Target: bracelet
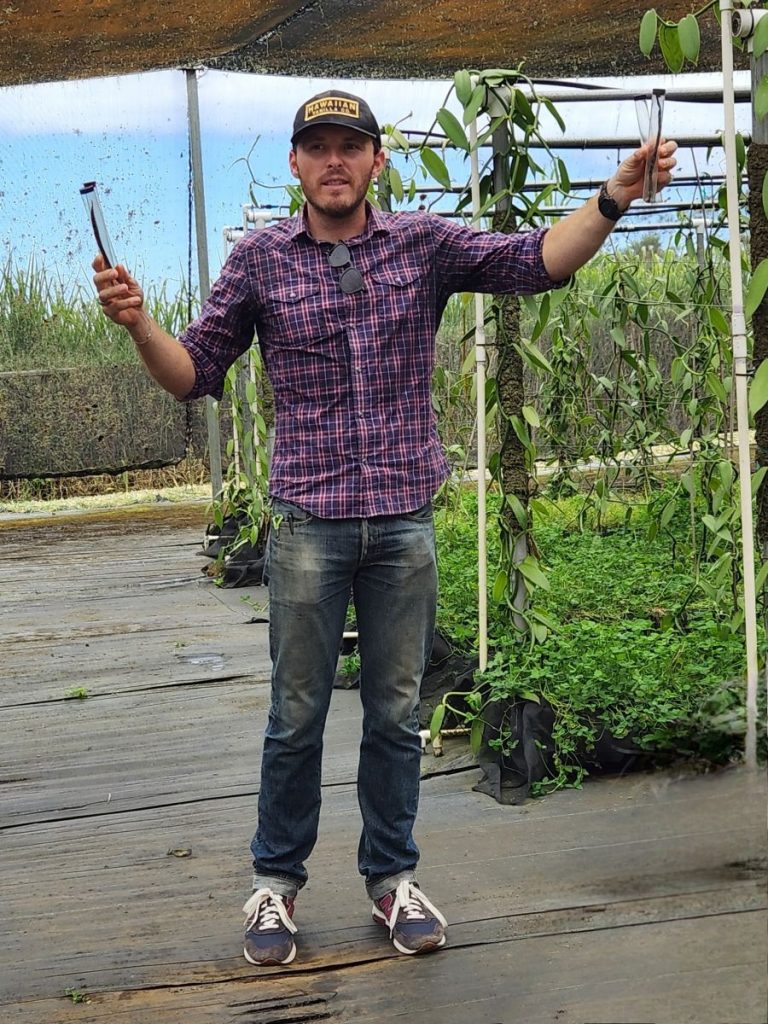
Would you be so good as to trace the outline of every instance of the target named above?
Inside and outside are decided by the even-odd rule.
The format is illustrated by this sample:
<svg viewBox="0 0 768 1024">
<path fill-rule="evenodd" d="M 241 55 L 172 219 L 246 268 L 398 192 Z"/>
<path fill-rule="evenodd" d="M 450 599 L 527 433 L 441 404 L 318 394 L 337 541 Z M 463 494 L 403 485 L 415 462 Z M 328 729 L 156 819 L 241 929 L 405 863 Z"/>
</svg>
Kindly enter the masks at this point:
<svg viewBox="0 0 768 1024">
<path fill-rule="evenodd" d="M 621 210 L 613 197 L 608 193 L 607 182 L 604 182 L 601 186 L 597 201 L 599 210 L 603 217 L 615 223 L 622 217 L 625 211 Z"/>
<path fill-rule="evenodd" d="M 145 335 L 141 341 L 137 340 L 134 337 L 134 342 L 138 347 L 142 347 L 149 343 L 152 337 L 154 325 L 150 322 Z"/>
</svg>

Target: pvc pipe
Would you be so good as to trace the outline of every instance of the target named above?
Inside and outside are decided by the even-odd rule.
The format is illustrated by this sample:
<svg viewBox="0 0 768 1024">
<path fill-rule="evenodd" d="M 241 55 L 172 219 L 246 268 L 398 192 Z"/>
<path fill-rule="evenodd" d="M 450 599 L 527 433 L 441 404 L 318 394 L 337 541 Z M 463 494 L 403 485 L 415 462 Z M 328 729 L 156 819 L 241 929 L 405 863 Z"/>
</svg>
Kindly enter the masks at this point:
<svg viewBox="0 0 768 1024">
<path fill-rule="evenodd" d="M 741 517 L 742 525 L 742 560 L 744 583 L 744 604 L 747 670 L 746 716 L 747 720 L 745 755 L 747 767 L 753 770 L 757 769 L 757 745 L 756 741 L 758 669 L 753 520 L 751 482 L 751 464 L 749 434 L 747 342 L 741 264 L 741 242 L 738 197 L 738 177 L 736 153 L 733 46 L 731 37 L 733 0 L 720 0 L 723 78 L 724 144 L 726 159 L 726 178 L 732 308 L 732 331 L 734 375 L 736 392 Z"/>
<path fill-rule="evenodd" d="M 479 670 L 483 672 L 487 668 L 488 651 L 487 541 L 486 466 L 487 457 L 486 440 L 486 416 L 485 405 L 487 352 L 484 322 L 485 316 L 484 298 L 482 294 L 475 293 L 475 311 L 476 325 L 475 332 L 477 412 L 477 445 L 478 551 L 478 640 Z M 477 149 L 477 122 L 475 117 L 469 126 L 471 173 L 471 187 L 473 218 L 472 225 L 474 230 L 480 231 L 479 213 L 480 209 L 479 172 Z"/>
<path fill-rule="evenodd" d="M 200 120 L 197 73 L 195 69 L 185 69 L 187 93 L 187 108 L 189 139 L 198 263 L 198 272 L 201 301 L 205 301 L 210 291 L 210 277 L 207 242 Z M 214 499 L 222 491 L 223 479 L 219 422 L 214 400 L 207 395 L 205 401 L 212 493 Z"/>
<path fill-rule="evenodd" d="M 576 138 L 557 137 L 548 139 L 540 138 L 531 138 L 527 144 L 530 149 L 545 148 L 553 150 L 585 150 L 597 148 L 614 150 L 619 149 L 628 149 L 633 151 L 638 148 L 639 136 L 635 135 L 618 136 L 614 135 Z M 676 133 L 675 138 L 681 148 L 719 148 L 724 143 L 721 135 L 701 134 L 682 135 Z M 421 139 L 419 145 L 429 148 L 443 148 L 448 137 L 438 132 L 427 132 L 410 130 L 403 133 L 409 139 Z M 751 140 L 751 133 L 745 131 L 740 133 L 747 146 Z M 491 142 L 483 144 L 481 148 L 491 148 Z"/>
<path fill-rule="evenodd" d="M 529 99 L 548 98 L 556 102 L 595 102 L 618 101 L 634 99 L 640 90 L 629 90 L 607 87 L 600 87 L 585 89 L 550 84 L 543 87 L 534 82 L 536 94 L 526 91 L 522 82 L 523 90 Z M 707 102 L 718 103 L 722 101 L 722 91 L 715 84 L 666 90 L 666 99 L 670 101 L 703 103 Z M 739 101 L 748 102 L 750 98 L 749 85 L 735 87 L 735 98 Z"/>
</svg>

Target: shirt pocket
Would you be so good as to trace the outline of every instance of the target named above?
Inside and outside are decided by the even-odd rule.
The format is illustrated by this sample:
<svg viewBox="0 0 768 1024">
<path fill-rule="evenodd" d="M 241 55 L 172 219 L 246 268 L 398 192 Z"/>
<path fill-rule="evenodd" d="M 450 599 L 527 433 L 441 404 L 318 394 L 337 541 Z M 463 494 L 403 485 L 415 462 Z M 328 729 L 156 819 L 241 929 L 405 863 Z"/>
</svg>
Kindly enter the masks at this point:
<svg viewBox="0 0 768 1024">
<path fill-rule="evenodd" d="M 267 296 L 263 303 L 262 318 L 262 329 L 265 342 L 275 341 L 282 347 L 305 347 L 327 332 L 323 331 L 319 309 L 320 281 L 314 278 L 305 277 L 288 281 L 278 290 Z"/>
<path fill-rule="evenodd" d="M 414 315 L 418 308 L 423 305 L 425 298 L 426 275 L 423 268 L 403 267 L 380 265 L 369 272 L 370 288 L 374 303 L 378 306 L 378 315 L 388 318 L 390 322 L 394 323 Z"/>
</svg>

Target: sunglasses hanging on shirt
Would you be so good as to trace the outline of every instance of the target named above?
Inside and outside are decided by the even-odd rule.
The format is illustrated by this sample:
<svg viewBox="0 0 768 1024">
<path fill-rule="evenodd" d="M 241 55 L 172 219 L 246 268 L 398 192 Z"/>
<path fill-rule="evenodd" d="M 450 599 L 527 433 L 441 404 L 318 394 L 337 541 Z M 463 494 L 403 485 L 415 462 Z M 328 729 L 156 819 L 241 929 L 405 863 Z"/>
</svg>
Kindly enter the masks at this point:
<svg viewBox="0 0 768 1024">
<path fill-rule="evenodd" d="M 341 290 L 346 294 L 352 295 L 364 289 L 364 281 L 361 273 L 352 263 L 350 251 L 347 245 L 343 242 L 338 242 L 331 250 L 328 256 L 330 267 L 343 270 L 338 280 Z"/>
</svg>

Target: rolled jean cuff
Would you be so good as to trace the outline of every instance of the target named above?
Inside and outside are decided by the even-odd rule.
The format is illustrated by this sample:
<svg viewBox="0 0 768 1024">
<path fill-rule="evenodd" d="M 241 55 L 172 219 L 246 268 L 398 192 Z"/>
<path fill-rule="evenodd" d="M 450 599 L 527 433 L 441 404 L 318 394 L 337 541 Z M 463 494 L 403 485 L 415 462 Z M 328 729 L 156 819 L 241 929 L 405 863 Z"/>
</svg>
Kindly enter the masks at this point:
<svg viewBox="0 0 768 1024">
<path fill-rule="evenodd" d="M 263 888 L 271 889 L 274 894 L 291 899 L 295 899 L 300 887 L 297 881 L 287 876 L 271 876 L 259 874 L 254 871 L 252 883 L 253 891 Z"/>
<path fill-rule="evenodd" d="M 373 900 L 379 899 L 388 893 L 394 891 L 402 881 L 416 882 L 415 871 L 404 871 L 397 874 L 380 879 L 373 883 L 366 885 L 366 889 L 369 897 Z"/>
</svg>

